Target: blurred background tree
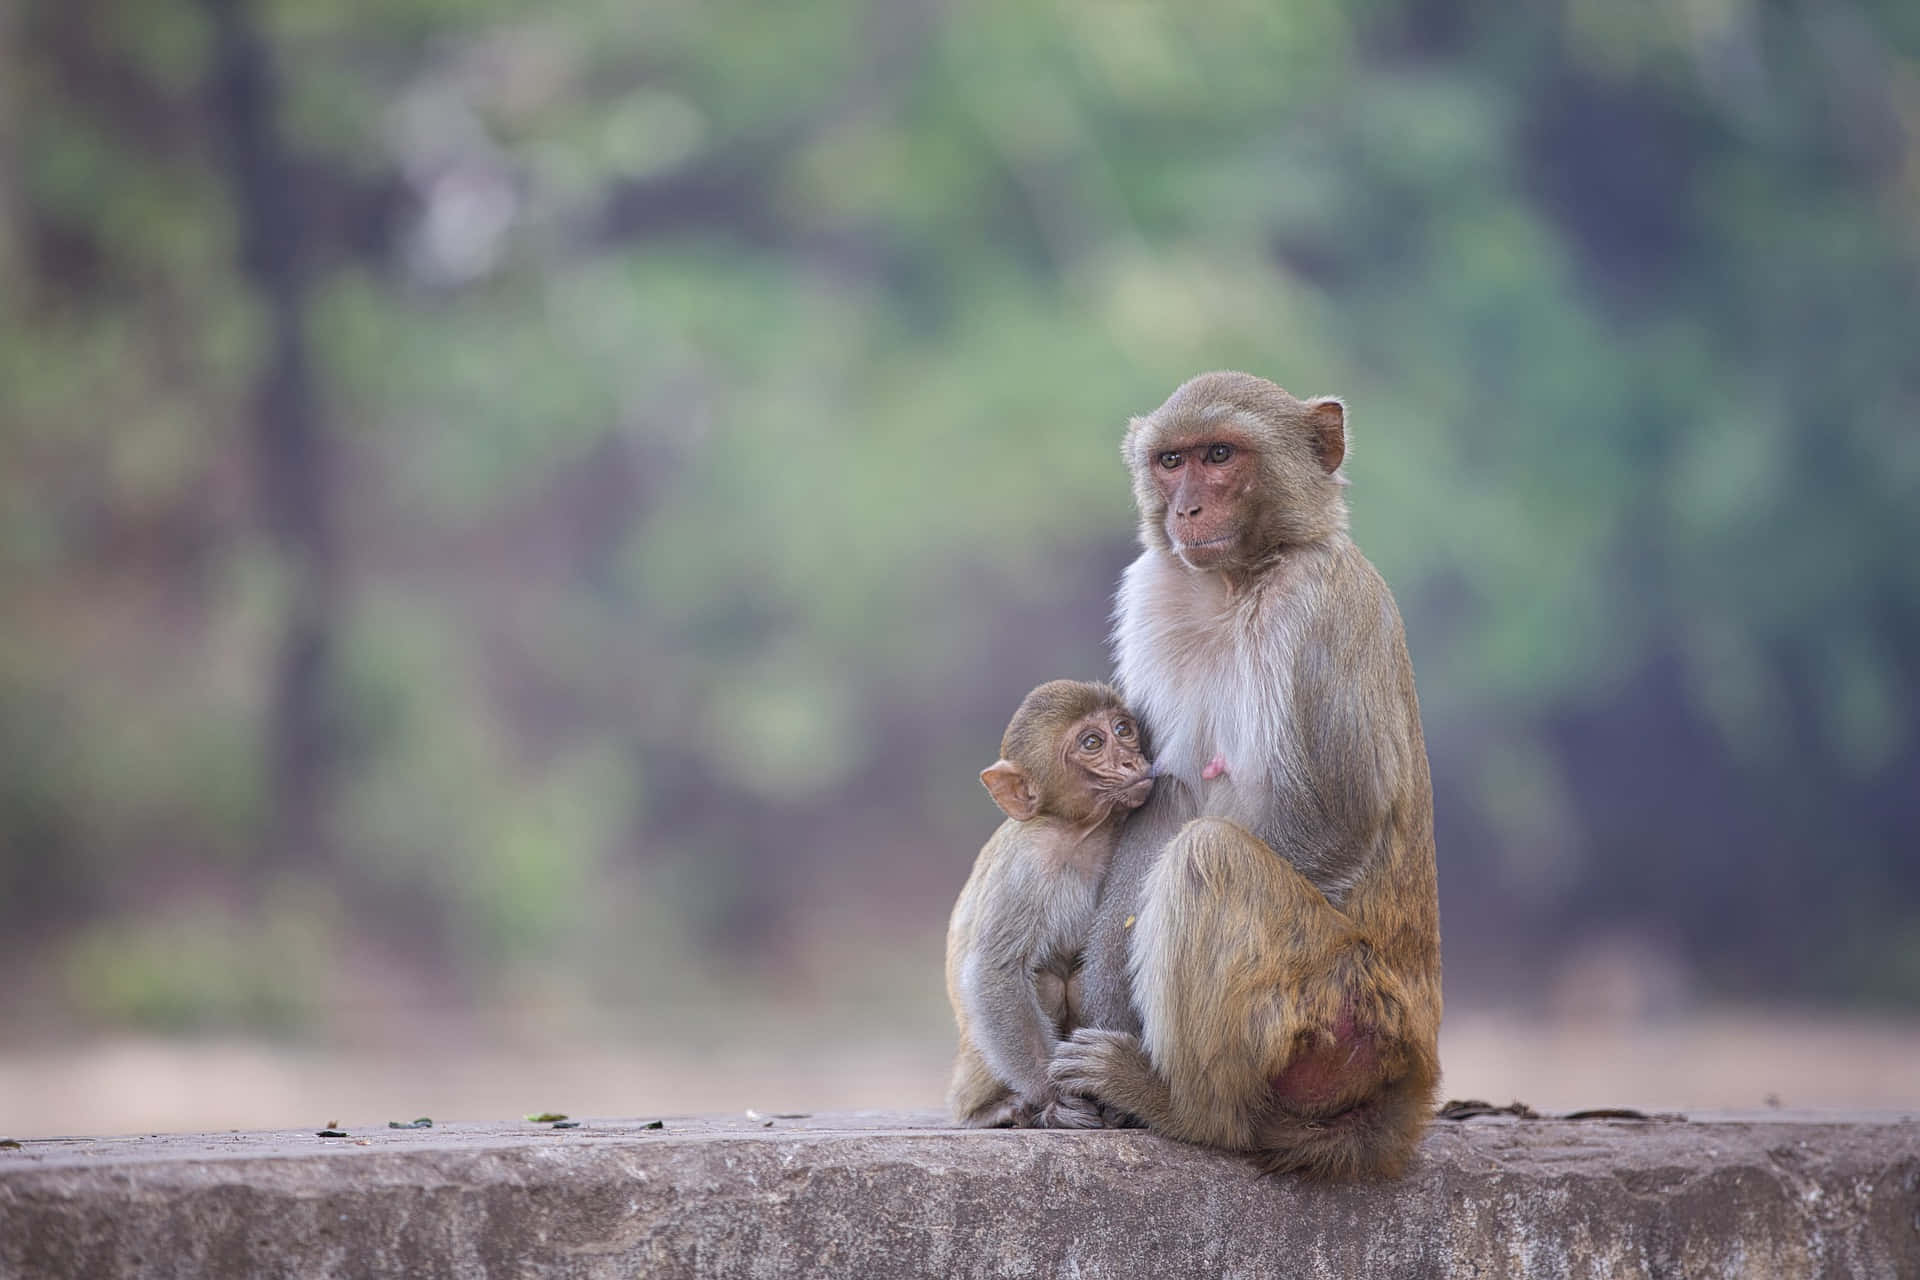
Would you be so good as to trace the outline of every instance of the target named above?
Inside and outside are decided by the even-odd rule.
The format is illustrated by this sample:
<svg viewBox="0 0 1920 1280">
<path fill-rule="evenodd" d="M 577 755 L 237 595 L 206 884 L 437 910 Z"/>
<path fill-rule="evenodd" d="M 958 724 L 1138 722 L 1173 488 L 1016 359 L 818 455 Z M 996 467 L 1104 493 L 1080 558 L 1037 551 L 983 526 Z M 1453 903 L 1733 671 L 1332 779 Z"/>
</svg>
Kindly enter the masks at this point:
<svg viewBox="0 0 1920 1280">
<path fill-rule="evenodd" d="M 1193 371 L 1240 366 L 1352 406 L 1355 527 L 1407 614 L 1437 786 L 1452 1002 L 1537 1003 L 1588 943 L 1657 956 L 1685 993 L 1905 1007 L 1920 994 L 1920 9 L 1892 0 L 1482 6 L 1451 0 L 1288 4 L 609 3 L 18 0 L 0 19 L 0 944 L 11 1027 L 308 1030 L 424 1009 L 633 1027 L 701 1005 L 720 1023 L 775 1004 L 939 1028 L 938 945 L 946 908 L 996 815 L 974 781 L 1018 696 L 1042 678 L 1103 673 L 1107 595 L 1133 544 L 1119 433 Z"/>
</svg>

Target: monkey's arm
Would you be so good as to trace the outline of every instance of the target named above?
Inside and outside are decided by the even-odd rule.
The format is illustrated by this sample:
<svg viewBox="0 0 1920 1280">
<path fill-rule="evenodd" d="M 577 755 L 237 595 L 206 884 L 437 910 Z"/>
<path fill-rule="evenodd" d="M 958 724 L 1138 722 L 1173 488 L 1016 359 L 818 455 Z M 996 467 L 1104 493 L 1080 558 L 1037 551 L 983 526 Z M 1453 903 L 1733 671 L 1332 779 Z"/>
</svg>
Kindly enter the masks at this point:
<svg viewBox="0 0 1920 1280">
<path fill-rule="evenodd" d="M 1257 831 L 1337 905 L 1343 905 L 1355 883 L 1377 876 L 1389 842 L 1388 826 L 1396 809 L 1408 800 L 1419 748 L 1417 714 L 1399 617 L 1379 576 L 1355 553 L 1338 567 L 1331 598 L 1345 605 L 1320 617 L 1297 653 L 1293 688 L 1299 749 L 1294 787 L 1277 790 L 1275 820 Z"/>
<path fill-rule="evenodd" d="M 1021 1101 L 1038 1106 L 1053 1094 L 1046 1069 L 1057 1042 L 1053 1025 L 1041 1007 L 1029 950 L 1004 931 L 989 931 L 960 969 L 960 990 L 977 1050 L 994 1074 L 1013 1088 Z"/>
</svg>

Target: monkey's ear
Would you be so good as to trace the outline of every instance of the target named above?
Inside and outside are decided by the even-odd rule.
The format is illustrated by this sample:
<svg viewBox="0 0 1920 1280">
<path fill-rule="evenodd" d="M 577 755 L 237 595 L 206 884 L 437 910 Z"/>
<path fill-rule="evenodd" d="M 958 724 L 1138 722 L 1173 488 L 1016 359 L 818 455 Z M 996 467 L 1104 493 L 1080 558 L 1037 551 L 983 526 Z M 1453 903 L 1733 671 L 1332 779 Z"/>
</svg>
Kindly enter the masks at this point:
<svg viewBox="0 0 1920 1280">
<path fill-rule="evenodd" d="M 1020 767 L 1002 758 L 981 772 L 980 778 L 995 802 L 1008 816 L 1018 821 L 1027 821 L 1037 814 L 1039 807 L 1038 797 L 1028 777 Z"/>
<path fill-rule="evenodd" d="M 1324 471 L 1331 474 L 1337 470 L 1343 461 L 1346 449 L 1345 410 L 1343 402 L 1335 397 L 1318 397 L 1307 404 L 1307 420 L 1317 455 Z"/>
</svg>

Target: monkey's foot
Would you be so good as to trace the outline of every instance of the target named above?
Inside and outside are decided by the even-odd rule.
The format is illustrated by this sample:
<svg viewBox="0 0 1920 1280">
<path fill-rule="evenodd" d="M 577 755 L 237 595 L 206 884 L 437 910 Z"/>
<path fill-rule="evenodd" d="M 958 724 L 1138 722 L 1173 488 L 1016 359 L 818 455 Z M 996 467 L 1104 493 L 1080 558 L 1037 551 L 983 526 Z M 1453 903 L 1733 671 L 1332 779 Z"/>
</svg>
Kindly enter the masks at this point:
<svg viewBox="0 0 1920 1280">
<path fill-rule="evenodd" d="M 1036 1109 L 1028 1123 L 1032 1128 L 1086 1129 L 1104 1127 L 1100 1105 L 1091 1099 L 1072 1095 L 1062 1095 L 1054 1098 Z"/>
<path fill-rule="evenodd" d="M 1049 1066 L 1049 1076 L 1063 1093 L 1104 1099 L 1109 1093 L 1111 1085 L 1124 1075 L 1129 1059 L 1140 1056 L 1141 1050 L 1138 1038 L 1129 1033 L 1093 1028 L 1080 1028 L 1071 1037 L 1057 1045 Z"/>
<path fill-rule="evenodd" d="M 1077 1094 L 1097 1099 L 1105 1113 L 1126 1112 L 1152 1125 L 1155 1115 L 1165 1115 L 1169 1101 L 1167 1085 L 1157 1077 L 1136 1036 L 1128 1033 L 1083 1027 L 1056 1048 L 1048 1072 L 1062 1094 Z"/>
</svg>

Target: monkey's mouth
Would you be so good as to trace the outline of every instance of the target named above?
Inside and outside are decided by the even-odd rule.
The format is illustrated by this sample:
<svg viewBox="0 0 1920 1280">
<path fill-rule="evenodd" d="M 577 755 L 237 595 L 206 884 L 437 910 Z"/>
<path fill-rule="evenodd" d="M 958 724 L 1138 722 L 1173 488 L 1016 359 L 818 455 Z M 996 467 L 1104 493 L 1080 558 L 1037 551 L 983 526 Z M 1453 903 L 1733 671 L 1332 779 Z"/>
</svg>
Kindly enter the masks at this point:
<svg viewBox="0 0 1920 1280">
<path fill-rule="evenodd" d="M 1146 801 L 1154 786 L 1154 778 L 1150 775 L 1143 777 L 1121 789 L 1119 793 L 1122 802 L 1130 808 L 1137 808 Z"/>
<path fill-rule="evenodd" d="M 1237 534 L 1230 532 L 1213 538 L 1202 540 L 1176 540 L 1177 552 L 1183 556 L 1207 559 L 1230 550 L 1237 541 Z"/>
</svg>

